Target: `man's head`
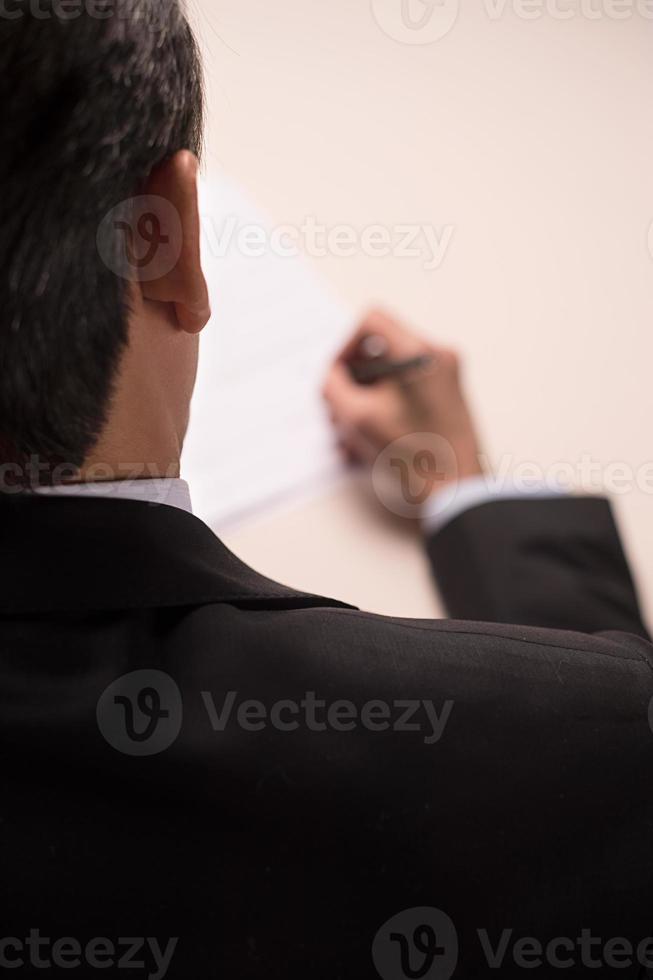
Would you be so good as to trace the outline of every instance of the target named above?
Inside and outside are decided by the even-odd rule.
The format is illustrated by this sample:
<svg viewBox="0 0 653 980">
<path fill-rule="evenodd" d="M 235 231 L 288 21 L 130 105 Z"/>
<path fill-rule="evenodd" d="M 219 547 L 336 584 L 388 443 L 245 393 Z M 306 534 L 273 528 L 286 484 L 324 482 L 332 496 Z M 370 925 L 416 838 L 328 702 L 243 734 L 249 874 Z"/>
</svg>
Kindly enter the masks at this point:
<svg viewBox="0 0 653 980">
<path fill-rule="evenodd" d="M 103 0 L 74 4 L 43 0 L 37 5 L 12 0 L 0 19 L 5 95 L 0 110 L 0 460 L 24 465 L 31 456 L 54 467 L 63 462 L 80 467 L 107 437 L 109 452 L 148 452 L 159 417 L 171 443 L 182 441 L 196 365 L 197 335 L 208 319 L 208 297 L 200 265 L 196 181 L 202 131 L 202 77 L 197 46 L 178 0 Z M 122 202 L 141 195 L 169 202 L 163 212 L 146 215 L 147 228 L 172 241 L 178 260 L 154 279 L 123 266 L 126 246 L 138 251 L 137 231 L 110 219 Z M 118 446 L 125 425 L 137 435 L 128 448 Z M 165 216 L 171 212 L 178 219 L 168 228 Z"/>
</svg>

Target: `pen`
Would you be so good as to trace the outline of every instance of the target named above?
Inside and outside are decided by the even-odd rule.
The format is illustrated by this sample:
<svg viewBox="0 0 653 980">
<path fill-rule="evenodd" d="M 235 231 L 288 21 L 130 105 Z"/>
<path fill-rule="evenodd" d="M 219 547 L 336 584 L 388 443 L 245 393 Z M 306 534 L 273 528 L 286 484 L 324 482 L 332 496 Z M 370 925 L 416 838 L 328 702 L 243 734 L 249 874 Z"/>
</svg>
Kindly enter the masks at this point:
<svg viewBox="0 0 653 980">
<path fill-rule="evenodd" d="M 350 372 L 355 381 L 362 385 L 369 385 L 378 381 L 399 378 L 406 373 L 417 370 L 423 370 L 433 365 L 435 358 L 430 354 L 421 355 L 406 359 L 393 361 L 388 359 L 384 356 L 385 343 L 379 338 L 367 337 L 362 349 L 368 348 L 367 356 L 363 356 L 352 359 L 349 365 Z"/>
</svg>

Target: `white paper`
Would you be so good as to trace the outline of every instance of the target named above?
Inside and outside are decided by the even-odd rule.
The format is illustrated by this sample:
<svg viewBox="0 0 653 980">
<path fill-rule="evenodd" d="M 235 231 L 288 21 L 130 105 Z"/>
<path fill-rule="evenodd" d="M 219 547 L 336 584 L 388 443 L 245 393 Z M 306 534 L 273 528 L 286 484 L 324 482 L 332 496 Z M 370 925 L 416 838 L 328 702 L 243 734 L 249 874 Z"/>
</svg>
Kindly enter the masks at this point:
<svg viewBox="0 0 653 980">
<path fill-rule="evenodd" d="M 211 296 L 213 316 L 202 337 L 199 375 L 183 462 L 182 474 L 190 483 L 195 513 L 216 529 L 264 512 L 280 502 L 289 503 L 325 488 L 345 473 L 319 392 L 329 364 L 354 327 L 351 315 L 331 298 L 304 258 L 282 256 L 270 240 L 271 225 L 235 186 L 223 179 L 203 183 L 201 195 L 203 262 Z M 241 238 L 246 228 L 260 229 L 260 243 L 256 237 L 243 247 Z M 251 255 L 262 250 L 266 253 L 257 258 Z"/>
</svg>

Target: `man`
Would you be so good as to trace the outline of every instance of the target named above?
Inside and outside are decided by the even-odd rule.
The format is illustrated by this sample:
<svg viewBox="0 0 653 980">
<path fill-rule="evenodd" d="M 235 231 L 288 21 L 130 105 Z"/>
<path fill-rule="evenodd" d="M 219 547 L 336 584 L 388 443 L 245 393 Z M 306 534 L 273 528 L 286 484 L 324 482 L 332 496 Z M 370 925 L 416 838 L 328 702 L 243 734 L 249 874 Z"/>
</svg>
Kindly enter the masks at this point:
<svg viewBox="0 0 653 980">
<path fill-rule="evenodd" d="M 3 473 L 0 507 L 3 565 L 0 613 L 2 926 L 0 965 L 16 975 L 123 975 L 192 978 L 363 978 L 520 976 L 528 969 L 636 977 L 652 964 L 653 738 L 648 722 L 653 656 L 608 502 L 559 496 L 492 500 L 482 485 L 479 449 L 452 353 L 426 344 L 382 314 L 373 314 L 330 373 L 324 392 L 347 452 L 372 459 L 396 440 L 409 440 L 409 456 L 429 451 L 434 435 L 452 448 L 437 486 L 462 481 L 444 505 L 441 489 L 424 504 L 425 546 L 454 621 L 387 620 L 271 582 L 240 563 L 193 514 L 178 468 L 197 363 L 198 335 L 211 315 L 200 263 L 196 181 L 201 132 L 201 75 L 192 34 L 175 0 L 134 0 L 70 14 L 42 0 L 39 18 L 18 3 L 1 23 L 6 91 L 2 109 L 2 301 L 0 415 Z M 363 335 L 381 337 L 392 360 L 428 354 L 430 370 L 364 388 L 353 380 L 348 364 Z M 128 280 L 118 272 L 139 212 L 138 229 L 175 258 Z"/>
</svg>

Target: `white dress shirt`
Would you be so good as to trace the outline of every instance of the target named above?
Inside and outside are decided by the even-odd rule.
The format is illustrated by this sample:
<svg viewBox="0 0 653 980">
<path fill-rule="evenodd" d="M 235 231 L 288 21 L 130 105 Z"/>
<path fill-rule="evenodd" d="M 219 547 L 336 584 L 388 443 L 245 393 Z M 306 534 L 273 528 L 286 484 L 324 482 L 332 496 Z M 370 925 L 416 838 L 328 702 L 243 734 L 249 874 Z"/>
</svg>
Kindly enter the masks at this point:
<svg viewBox="0 0 653 980">
<path fill-rule="evenodd" d="M 41 487 L 36 492 L 40 494 L 73 497 L 89 497 L 113 499 L 127 499 L 174 507 L 192 514 L 192 503 L 188 484 L 182 479 L 164 478 L 160 479 L 146 479 L 61 485 L 53 487 Z"/>
<path fill-rule="evenodd" d="M 560 487 L 544 484 L 526 489 L 507 482 L 500 487 L 492 484 L 491 478 L 480 476 L 463 479 L 457 484 L 455 494 L 451 494 L 451 488 L 434 494 L 422 507 L 422 524 L 426 534 L 435 534 L 464 512 L 482 504 L 497 500 L 532 498 L 545 499 L 565 495 L 566 491 Z M 74 497 L 91 497 L 111 499 L 127 499 L 175 507 L 188 513 L 193 514 L 189 485 L 182 479 L 163 478 L 75 484 L 39 488 L 36 492 L 41 494 Z"/>
<path fill-rule="evenodd" d="M 482 475 L 463 479 L 458 482 L 452 495 L 451 488 L 435 493 L 427 500 L 422 509 L 422 525 L 427 535 L 435 534 L 457 517 L 476 506 L 498 500 L 533 499 L 550 499 L 567 495 L 568 491 L 559 485 L 542 483 L 528 488 L 518 487 L 509 480 L 502 483 L 500 487 L 493 481 L 491 476 Z"/>
</svg>

